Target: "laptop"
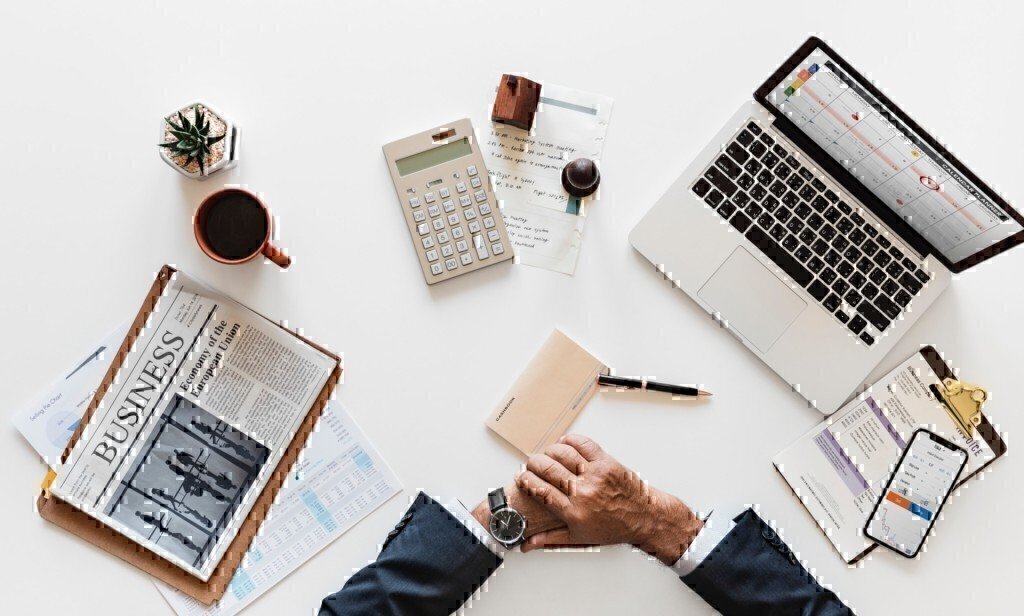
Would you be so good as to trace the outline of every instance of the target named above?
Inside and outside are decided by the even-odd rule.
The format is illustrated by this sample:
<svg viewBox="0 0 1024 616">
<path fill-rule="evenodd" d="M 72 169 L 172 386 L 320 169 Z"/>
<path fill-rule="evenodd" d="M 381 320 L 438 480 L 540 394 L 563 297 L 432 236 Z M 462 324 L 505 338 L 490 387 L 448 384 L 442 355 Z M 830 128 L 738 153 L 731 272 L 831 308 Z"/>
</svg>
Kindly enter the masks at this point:
<svg viewBox="0 0 1024 616">
<path fill-rule="evenodd" d="M 824 42 L 812 36 L 741 107 L 631 232 L 630 243 L 672 281 L 822 413 L 833 413 L 951 282 L 951 277 L 1024 241 L 1024 218 Z"/>
</svg>

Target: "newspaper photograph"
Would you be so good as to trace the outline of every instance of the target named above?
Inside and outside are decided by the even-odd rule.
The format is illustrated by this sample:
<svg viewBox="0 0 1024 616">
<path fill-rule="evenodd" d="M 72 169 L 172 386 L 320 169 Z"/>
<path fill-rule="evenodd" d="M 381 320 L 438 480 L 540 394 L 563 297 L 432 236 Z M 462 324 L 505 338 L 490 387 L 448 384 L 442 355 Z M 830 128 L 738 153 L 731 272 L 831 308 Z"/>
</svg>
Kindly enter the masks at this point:
<svg viewBox="0 0 1024 616">
<path fill-rule="evenodd" d="M 209 579 L 338 362 L 295 337 L 260 315 L 178 271 L 169 282 L 115 378 L 50 488 L 51 493 L 205 581 Z"/>
</svg>

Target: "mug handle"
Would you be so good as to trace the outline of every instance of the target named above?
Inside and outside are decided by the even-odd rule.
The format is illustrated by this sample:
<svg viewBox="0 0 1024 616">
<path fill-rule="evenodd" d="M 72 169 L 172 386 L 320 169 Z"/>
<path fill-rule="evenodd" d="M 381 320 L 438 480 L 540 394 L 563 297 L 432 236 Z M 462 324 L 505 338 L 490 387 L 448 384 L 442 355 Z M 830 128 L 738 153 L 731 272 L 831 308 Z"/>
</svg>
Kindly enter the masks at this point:
<svg viewBox="0 0 1024 616">
<path fill-rule="evenodd" d="M 262 249 L 262 254 L 284 270 L 289 267 L 291 263 L 291 258 L 282 251 L 276 247 L 271 242 L 267 242 Z"/>
</svg>

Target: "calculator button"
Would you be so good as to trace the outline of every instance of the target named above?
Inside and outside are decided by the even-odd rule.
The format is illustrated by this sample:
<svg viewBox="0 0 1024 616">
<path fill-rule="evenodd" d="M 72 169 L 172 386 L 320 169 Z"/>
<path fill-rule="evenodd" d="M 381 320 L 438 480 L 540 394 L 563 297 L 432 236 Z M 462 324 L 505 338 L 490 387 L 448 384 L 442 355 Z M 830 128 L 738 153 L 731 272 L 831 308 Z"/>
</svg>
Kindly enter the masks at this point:
<svg viewBox="0 0 1024 616">
<path fill-rule="evenodd" d="M 471 208 L 464 210 L 464 216 L 467 221 L 473 220 L 473 219 L 477 218 L 477 214 L 475 208 Z"/>
<path fill-rule="evenodd" d="M 456 189 L 458 193 L 462 193 L 466 192 L 467 188 L 466 184 L 462 182 L 458 182 L 456 186 Z"/>
<path fill-rule="evenodd" d="M 448 220 L 449 224 L 453 226 L 459 224 L 459 219 L 457 213 L 453 213 L 448 215 Z"/>
<path fill-rule="evenodd" d="M 474 177 L 471 181 L 471 186 L 474 188 L 480 188 L 482 184 L 482 180 L 478 177 Z"/>
<path fill-rule="evenodd" d="M 486 200 L 487 196 L 486 197 L 486 192 L 483 190 L 477 190 L 474 194 L 474 196 L 477 202 L 482 202 Z"/>
<path fill-rule="evenodd" d="M 436 250 L 430 250 L 426 253 L 426 257 L 428 261 L 433 262 L 438 260 L 438 254 Z"/>
<path fill-rule="evenodd" d="M 461 255 L 460 256 L 461 261 L 463 265 L 469 265 L 473 262 L 472 255 L 468 252 Z"/>
<path fill-rule="evenodd" d="M 472 204 L 472 199 L 469 195 L 464 195 L 460 197 L 460 204 L 464 207 L 468 206 Z"/>
<path fill-rule="evenodd" d="M 445 266 L 449 271 L 454 270 L 459 266 L 455 258 L 450 258 L 445 261 Z"/>
<path fill-rule="evenodd" d="M 415 211 L 414 214 L 414 220 L 419 223 L 425 221 L 426 217 L 426 214 L 422 211 Z"/>
<path fill-rule="evenodd" d="M 441 247 L 441 254 L 446 258 L 450 257 L 454 254 L 454 250 L 450 244 Z"/>
<path fill-rule="evenodd" d="M 492 244 L 492 253 L 495 255 L 500 255 L 504 253 L 504 248 L 502 243 L 499 242 Z"/>
<path fill-rule="evenodd" d="M 445 200 L 442 205 L 445 212 L 451 212 L 456 209 L 453 200 Z"/>
<path fill-rule="evenodd" d="M 480 212 L 483 216 L 484 215 L 490 214 L 492 210 L 490 205 L 485 202 L 480 205 Z"/>
<path fill-rule="evenodd" d="M 426 203 L 433 203 L 436 199 L 434 192 L 430 192 L 423 195 Z"/>
<path fill-rule="evenodd" d="M 439 231 L 444 228 L 445 224 L 444 220 L 439 218 L 440 219 L 436 219 L 432 222 L 434 230 Z"/>
<path fill-rule="evenodd" d="M 409 199 L 409 201 L 410 207 L 414 209 L 421 206 L 421 200 L 417 197 L 413 197 Z"/>
<path fill-rule="evenodd" d="M 431 217 L 436 217 L 440 215 L 440 210 L 439 206 L 435 205 L 428 207 L 428 212 Z"/>
<path fill-rule="evenodd" d="M 474 220 L 469 223 L 468 226 L 470 233 L 480 233 L 481 229 L 479 221 Z"/>
<path fill-rule="evenodd" d="M 483 224 L 486 229 L 491 229 L 495 226 L 495 222 L 493 217 L 487 217 L 483 219 Z"/>
<path fill-rule="evenodd" d="M 456 249 L 460 252 L 464 252 L 468 250 L 468 243 L 464 240 L 459 240 L 456 244 Z"/>
<path fill-rule="evenodd" d="M 464 233 L 461 227 L 457 226 L 452 228 L 452 235 L 455 239 L 459 239 L 463 237 Z"/>
<path fill-rule="evenodd" d="M 424 249 L 428 249 L 433 248 L 435 244 L 433 238 L 429 236 L 421 238 L 421 242 Z"/>
<path fill-rule="evenodd" d="M 435 275 L 439 275 L 443 272 L 442 267 L 440 263 L 434 263 L 430 265 L 431 272 Z"/>
<path fill-rule="evenodd" d="M 450 241 L 449 235 L 447 231 L 442 231 L 437 234 L 437 242 L 440 244 L 444 244 Z"/>
<path fill-rule="evenodd" d="M 467 174 L 470 176 L 476 176 L 478 172 L 476 166 L 472 165 L 470 165 L 467 169 Z"/>
<path fill-rule="evenodd" d="M 488 240 L 494 242 L 499 240 L 500 238 L 499 232 L 495 229 L 491 229 L 487 233 Z"/>
<path fill-rule="evenodd" d="M 478 259 L 483 260 L 488 258 L 488 254 L 485 242 L 482 235 L 475 235 L 473 239 Z"/>
<path fill-rule="evenodd" d="M 450 190 L 446 187 L 442 187 L 438 192 L 439 196 L 443 199 L 447 199 L 450 195 Z"/>
<path fill-rule="evenodd" d="M 429 232 L 429 227 L 426 223 L 422 223 L 417 226 L 417 230 L 420 236 L 427 235 Z"/>
</svg>

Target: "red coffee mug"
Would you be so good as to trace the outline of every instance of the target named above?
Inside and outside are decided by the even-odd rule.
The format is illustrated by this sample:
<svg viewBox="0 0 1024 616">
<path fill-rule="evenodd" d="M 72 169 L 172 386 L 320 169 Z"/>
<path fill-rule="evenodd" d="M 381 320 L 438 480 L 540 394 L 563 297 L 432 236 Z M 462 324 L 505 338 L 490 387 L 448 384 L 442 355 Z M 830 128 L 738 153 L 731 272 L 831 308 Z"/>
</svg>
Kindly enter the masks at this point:
<svg viewBox="0 0 1024 616">
<path fill-rule="evenodd" d="M 282 268 L 288 268 L 292 259 L 271 243 L 273 219 L 268 207 L 256 194 L 244 189 L 231 187 L 219 190 L 207 196 L 196 210 L 193 219 L 194 233 L 197 242 L 205 254 L 217 262 L 225 264 L 239 264 L 247 262 L 261 254 Z M 221 254 L 215 247 L 224 243 L 224 239 L 230 241 L 235 254 Z M 225 236 L 219 240 L 214 235 Z M 238 253 L 239 246 L 246 247 Z M 211 217 L 213 210 L 219 211 Z"/>
</svg>

